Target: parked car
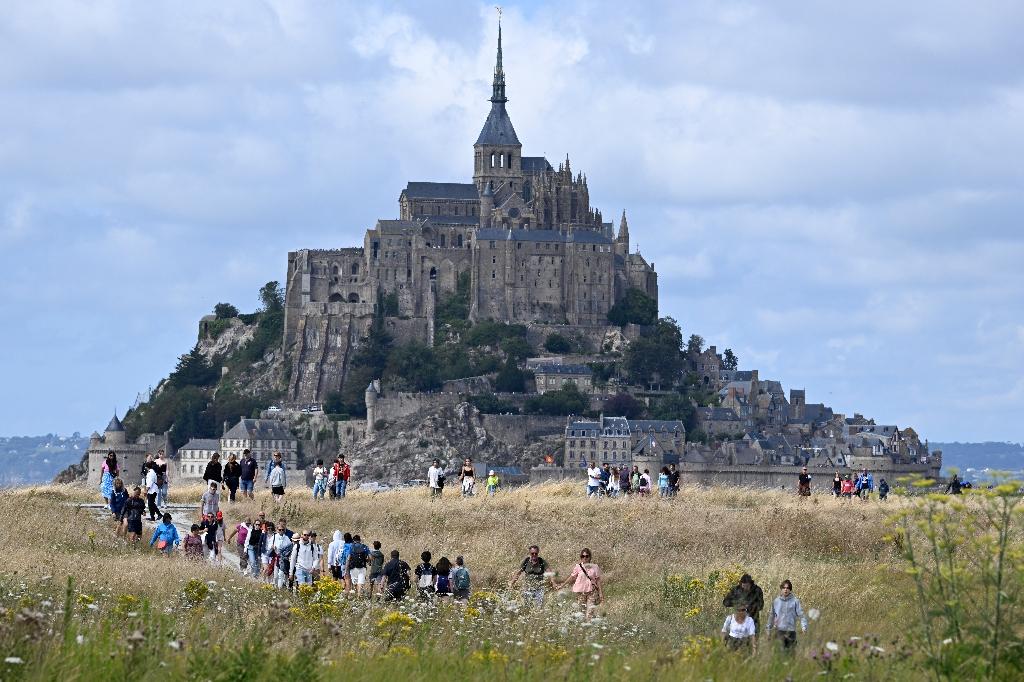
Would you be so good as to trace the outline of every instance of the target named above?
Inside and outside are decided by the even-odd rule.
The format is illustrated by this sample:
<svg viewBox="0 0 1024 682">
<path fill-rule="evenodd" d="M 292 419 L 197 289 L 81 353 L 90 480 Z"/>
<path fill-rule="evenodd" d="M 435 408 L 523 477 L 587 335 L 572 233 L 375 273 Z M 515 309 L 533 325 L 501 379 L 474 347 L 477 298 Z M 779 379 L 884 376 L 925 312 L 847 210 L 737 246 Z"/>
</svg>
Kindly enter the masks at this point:
<svg viewBox="0 0 1024 682">
<path fill-rule="evenodd" d="M 272 405 L 268 407 L 268 412 L 280 412 L 282 408 L 280 406 Z"/>
</svg>

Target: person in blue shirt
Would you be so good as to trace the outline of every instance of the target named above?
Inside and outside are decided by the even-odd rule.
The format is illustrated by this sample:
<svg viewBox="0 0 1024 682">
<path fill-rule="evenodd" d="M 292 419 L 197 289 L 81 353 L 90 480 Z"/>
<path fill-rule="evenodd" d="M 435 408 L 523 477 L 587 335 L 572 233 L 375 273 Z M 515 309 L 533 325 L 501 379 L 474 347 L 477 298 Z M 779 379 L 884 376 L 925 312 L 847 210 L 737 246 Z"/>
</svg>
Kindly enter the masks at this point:
<svg viewBox="0 0 1024 682">
<path fill-rule="evenodd" d="M 120 520 L 122 513 L 129 496 L 128 492 L 124 485 L 123 480 L 119 477 L 115 477 L 113 484 L 113 488 L 111 493 L 109 507 L 111 512 L 114 517 Z"/>
<path fill-rule="evenodd" d="M 169 557 L 174 549 L 180 542 L 180 537 L 176 528 L 172 523 L 172 518 L 169 513 L 165 513 L 162 518 L 162 523 L 157 526 L 152 537 L 150 544 L 151 547 L 159 542 L 159 549 Z"/>
</svg>

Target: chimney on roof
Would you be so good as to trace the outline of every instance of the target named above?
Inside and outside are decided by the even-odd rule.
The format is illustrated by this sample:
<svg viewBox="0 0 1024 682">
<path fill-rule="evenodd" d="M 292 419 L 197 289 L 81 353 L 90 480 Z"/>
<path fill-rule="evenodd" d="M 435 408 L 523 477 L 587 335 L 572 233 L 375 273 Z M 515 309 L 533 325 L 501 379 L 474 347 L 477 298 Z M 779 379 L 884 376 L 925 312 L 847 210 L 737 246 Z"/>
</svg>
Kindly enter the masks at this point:
<svg viewBox="0 0 1024 682">
<path fill-rule="evenodd" d="M 222 436 L 227 434 L 229 428 L 229 422 L 225 419 L 223 423 L 223 427 Z"/>
</svg>

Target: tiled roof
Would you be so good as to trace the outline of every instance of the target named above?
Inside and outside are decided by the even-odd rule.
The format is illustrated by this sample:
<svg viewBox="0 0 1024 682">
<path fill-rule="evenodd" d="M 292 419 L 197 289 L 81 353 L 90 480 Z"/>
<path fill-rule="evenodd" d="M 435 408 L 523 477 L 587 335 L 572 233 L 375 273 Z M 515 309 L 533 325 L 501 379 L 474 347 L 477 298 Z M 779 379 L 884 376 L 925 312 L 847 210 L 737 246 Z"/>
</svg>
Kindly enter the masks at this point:
<svg viewBox="0 0 1024 682">
<path fill-rule="evenodd" d="M 512 145 L 521 146 L 505 107 L 504 102 L 492 102 L 492 106 L 475 145 Z"/>
<path fill-rule="evenodd" d="M 524 172 L 540 172 L 552 170 L 552 167 L 545 157 L 527 157 L 525 156 L 521 158 L 521 167 Z"/>
<path fill-rule="evenodd" d="M 544 363 L 536 366 L 534 372 L 538 374 L 582 375 L 587 376 L 592 376 L 592 371 L 588 366 L 567 364 Z"/>
<path fill-rule="evenodd" d="M 197 451 L 216 451 L 220 449 L 220 441 L 216 439 L 206 439 L 194 438 L 189 440 L 186 444 L 179 449 L 179 452 L 184 451 L 196 450 Z"/>
<path fill-rule="evenodd" d="M 241 419 L 239 423 L 230 429 L 222 438 L 229 439 L 240 439 L 263 440 L 271 439 L 280 440 L 294 440 L 295 438 L 281 421 L 267 419 Z"/>
<path fill-rule="evenodd" d="M 410 198 L 471 200 L 478 199 L 477 187 L 472 183 L 447 183 L 425 182 L 408 182 L 406 188 L 402 193 Z"/>
<path fill-rule="evenodd" d="M 125 430 L 121 422 L 115 413 L 105 429 L 105 432 L 122 432 Z"/>
</svg>

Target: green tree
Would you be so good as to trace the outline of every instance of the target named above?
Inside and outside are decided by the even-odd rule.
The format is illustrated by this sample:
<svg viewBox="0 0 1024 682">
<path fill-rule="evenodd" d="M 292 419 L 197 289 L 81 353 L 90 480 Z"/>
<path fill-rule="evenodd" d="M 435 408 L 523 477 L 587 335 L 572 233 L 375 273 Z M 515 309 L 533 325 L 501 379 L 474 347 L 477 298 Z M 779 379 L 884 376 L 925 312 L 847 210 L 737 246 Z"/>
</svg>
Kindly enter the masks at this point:
<svg viewBox="0 0 1024 682">
<path fill-rule="evenodd" d="M 644 385 L 662 384 L 673 385 L 679 377 L 683 366 L 681 351 L 682 335 L 677 323 L 669 316 L 658 321 L 651 333 L 646 334 L 630 343 L 624 355 L 624 365 L 631 382 Z"/>
<path fill-rule="evenodd" d="M 533 354 L 534 350 L 525 336 L 511 336 L 501 341 L 500 346 L 508 359 L 520 361 L 529 357 Z"/>
<path fill-rule="evenodd" d="M 697 334 L 691 334 L 687 343 L 687 352 L 692 355 L 698 355 L 704 351 L 704 338 Z"/>
<path fill-rule="evenodd" d="M 331 391 L 326 396 L 323 405 L 324 412 L 331 414 L 339 414 L 346 413 L 346 406 L 344 401 L 344 397 L 341 391 Z"/>
<path fill-rule="evenodd" d="M 738 366 L 738 359 L 731 348 L 726 348 L 723 355 L 722 368 L 728 370 L 736 370 Z"/>
<path fill-rule="evenodd" d="M 384 375 L 393 386 L 415 391 L 426 391 L 438 388 L 441 383 L 439 377 L 437 364 L 432 349 L 424 344 L 416 342 L 394 348 L 388 357 Z"/>
<path fill-rule="evenodd" d="M 383 315 L 387 317 L 397 317 L 399 314 L 399 301 L 397 292 L 386 292 L 381 297 L 381 306 Z"/>
<path fill-rule="evenodd" d="M 514 392 L 518 393 L 523 391 L 525 387 L 525 374 L 518 367 L 511 357 L 509 358 L 496 376 L 494 387 L 497 392 L 509 393 Z"/>
<path fill-rule="evenodd" d="M 641 325 L 650 325 L 656 322 L 658 313 L 656 301 L 637 288 L 629 288 L 622 300 L 614 304 L 607 314 L 608 320 L 617 326 L 624 326 L 629 323 Z"/>
<path fill-rule="evenodd" d="M 230 303 L 225 303 L 221 302 L 216 304 L 214 307 L 214 313 L 217 319 L 228 319 L 236 317 L 239 315 L 238 309 Z"/>
<path fill-rule="evenodd" d="M 282 311 L 284 307 L 284 300 L 285 294 L 284 290 L 277 281 L 271 281 L 262 286 L 259 292 L 259 296 L 263 312 L 273 312 Z"/>
<path fill-rule="evenodd" d="M 169 375 L 169 383 L 176 388 L 182 388 L 188 386 L 195 386 L 202 387 L 209 386 L 215 383 L 219 377 L 219 370 L 211 364 L 201 352 L 197 343 L 190 352 L 179 357 L 175 370 Z"/>
<path fill-rule="evenodd" d="M 582 394 L 574 382 L 569 382 L 562 388 L 556 391 L 550 391 L 538 396 L 533 397 L 527 400 L 523 411 L 527 413 L 554 416 L 563 416 L 573 414 L 581 414 L 587 411 L 589 407 L 589 398 Z"/>
<path fill-rule="evenodd" d="M 660 420 L 677 420 L 683 422 L 688 434 L 696 429 L 696 411 L 689 397 L 681 394 L 672 394 L 654 399 L 648 409 L 649 418 Z"/>
<path fill-rule="evenodd" d="M 572 350 L 572 343 L 564 336 L 557 333 L 551 333 L 546 337 L 544 344 L 545 349 L 549 352 L 557 354 L 568 353 Z"/>
<path fill-rule="evenodd" d="M 613 416 L 623 416 L 629 419 L 639 419 L 644 413 L 646 408 L 644 404 L 628 393 L 619 393 L 605 400 L 603 404 L 603 411 L 606 415 Z"/>
<path fill-rule="evenodd" d="M 461 321 L 467 320 L 469 315 L 469 296 L 471 284 L 471 273 L 467 271 L 460 274 L 457 280 L 456 291 L 435 307 L 435 326 L 439 329 L 446 324 L 454 325 Z"/>
</svg>

